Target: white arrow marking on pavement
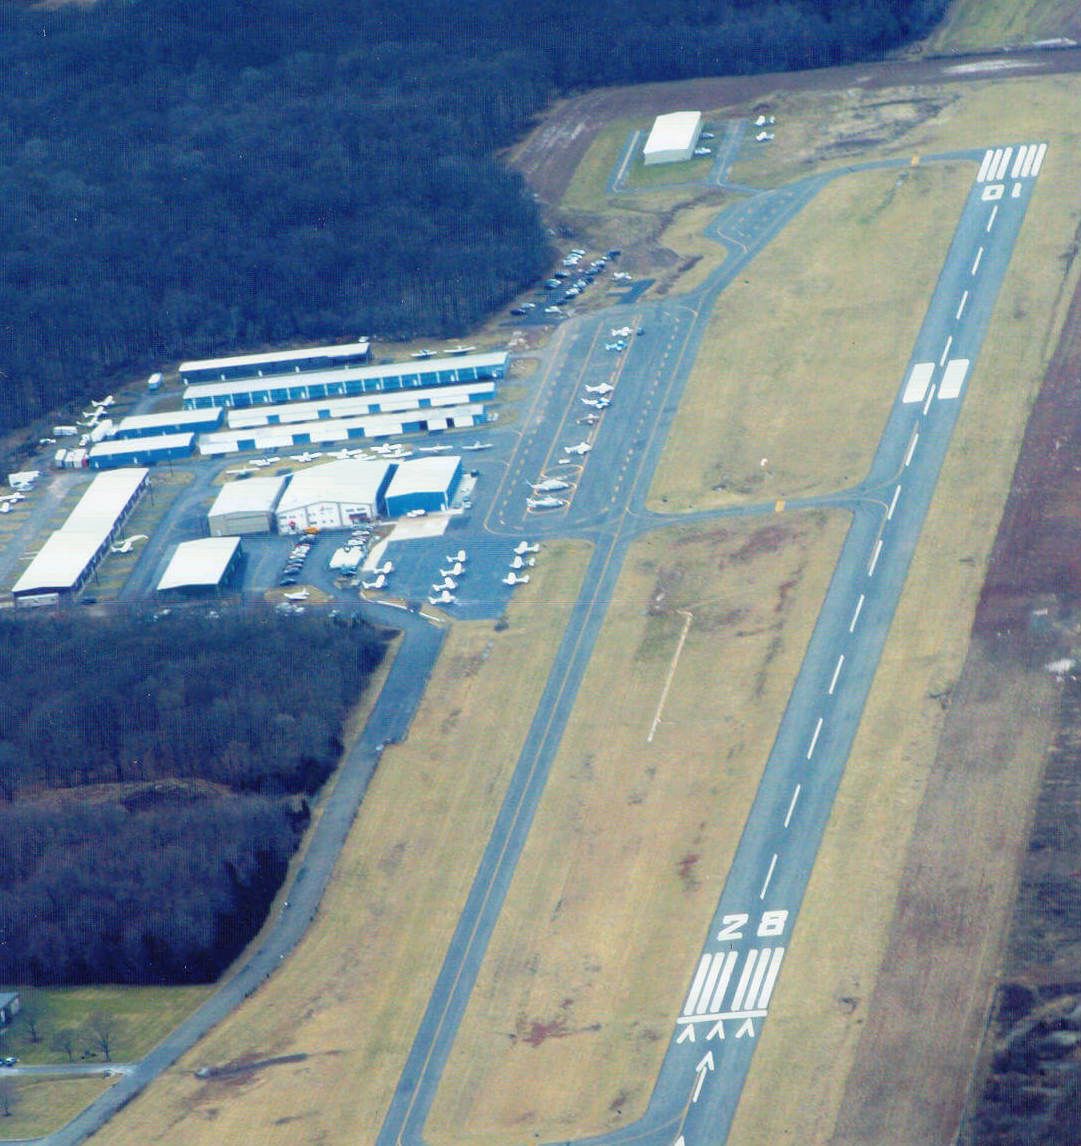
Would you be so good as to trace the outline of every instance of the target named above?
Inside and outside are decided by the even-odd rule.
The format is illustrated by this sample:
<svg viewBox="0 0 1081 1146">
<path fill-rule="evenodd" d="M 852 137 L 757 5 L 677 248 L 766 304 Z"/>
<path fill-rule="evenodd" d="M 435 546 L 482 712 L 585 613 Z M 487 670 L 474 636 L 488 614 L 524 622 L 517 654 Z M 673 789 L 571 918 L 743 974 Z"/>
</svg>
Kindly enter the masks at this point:
<svg viewBox="0 0 1081 1146">
<path fill-rule="evenodd" d="M 692 1104 L 697 1102 L 701 1092 L 706 1074 L 714 1069 L 714 1061 L 712 1051 L 708 1051 L 704 1057 L 700 1060 L 695 1069 L 698 1075 L 692 1096 Z"/>
<path fill-rule="evenodd" d="M 676 1044 L 678 1045 L 687 1040 L 691 1042 L 695 1042 L 695 1032 L 693 1024 L 688 1024 L 683 1029 L 679 1036 L 677 1037 Z"/>
<path fill-rule="evenodd" d="M 752 1019 L 747 1018 L 737 1031 L 736 1036 L 737 1039 L 742 1038 L 748 1035 L 753 1039 L 755 1036 L 755 1031 Z"/>
<path fill-rule="evenodd" d="M 723 1024 L 723 1020 L 718 1020 L 708 1033 L 706 1037 L 707 1042 L 717 1037 L 720 1040 L 724 1040 L 725 1036 Z"/>
<path fill-rule="evenodd" d="M 685 1138 L 681 1135 L 674 1144 L 674 1146 L 685 1146 Z"/>
</svg>

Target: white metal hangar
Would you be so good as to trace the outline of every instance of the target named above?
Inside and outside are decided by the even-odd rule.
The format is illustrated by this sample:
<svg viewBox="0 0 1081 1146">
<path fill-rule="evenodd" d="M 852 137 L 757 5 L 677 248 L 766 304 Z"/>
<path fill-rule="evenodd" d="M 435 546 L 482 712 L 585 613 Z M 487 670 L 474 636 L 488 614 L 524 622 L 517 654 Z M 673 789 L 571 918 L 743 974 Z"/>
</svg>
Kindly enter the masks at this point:
<svg viewBox="0 0 1081 1146">
<path fill-rule="evenodd" d="M 130 468 L 107 472 L 96 476 L 61 528 L 52 533 L 12 589 L 16 601 L 36 601 L 42 603 L 76 593 L 92 575 L 101 559 L 148 484 L 148 470 L 144 468 Z"/>
<path fill-rule="evenodd" d="M 208 525 L 211 536 L 218 537 L 272 532 L 276 520 L 274 514 L 286 482 L 286 477 L 251 477 L 229 482 L 222 487 L 208 514 Z"/>
<path fill-rule="evenodd" d="M 643 159 L 646 166 L 683 161 L 691 158 L 702 130 L 702 113 L 697 111 L 684 111 L 661 115 L 656 118 L 643 149 Z"/>
<path fill-rule="evenodd" d="M 157 586 L 158 592 L 176 591 L 191 594 L 221 590 L 232 581 L 240 567 L 242 556 L 240 537 L 212 537 L 183 542 L 179 544 Z"/>
<path fill-rule="evenodd" d="M 189 385 L 182 396 L 184 409 L 198 409 L 216 406 L 244 408 L 255 405 L 313 400 L 336 396 L 354 396 L 367 393 L 449 385 L 485 379 L 497 379 L 505 376 L 509 355 L 505 352 L 488 353 L 404 363 L 392 363 L 374 366 L 358 366 L 264 378 L 251 378 Z"/>
<path fill-rule="evenodd" d="M 369 340 L 363 339 L 356 342 L 338 345 L 323 346 L 184 362 L 177 369 L 184 384 L 250 378 L 346 367 L 366 361 L 369 351 Z"/>
<path fill-rule="evenodd" d="M 448 508 L 462 477 L 461 457 L 455 456 L 438 456 L 407 460 L 399 463 L 386 489 L 385 496 L 386 515 L 390 517 L 401 516 L 413 511 L 438 512 Z"/>
<path fill-rule="evenodd" d="M 293 475 L 277 506 L 276 513 L 278 531 L 284 533 L 302 532 L 308 529 L 329 530 L 351 528 L 355 523 L 372 520 L 378 516 L 391 470 L 388 463 L 356 459 L 345 459 L 304 469 Z"/>
<path fill-rule="evenodd" d="M 216 409 L 196 411 L 180 410 L 129 416 L 122 419 L 115 429 L 114 440 L 118 440 L 176 434 L 189 432 L 198 434 L 218 429 L 224 417 L 224 410 Z"/>
</svg>

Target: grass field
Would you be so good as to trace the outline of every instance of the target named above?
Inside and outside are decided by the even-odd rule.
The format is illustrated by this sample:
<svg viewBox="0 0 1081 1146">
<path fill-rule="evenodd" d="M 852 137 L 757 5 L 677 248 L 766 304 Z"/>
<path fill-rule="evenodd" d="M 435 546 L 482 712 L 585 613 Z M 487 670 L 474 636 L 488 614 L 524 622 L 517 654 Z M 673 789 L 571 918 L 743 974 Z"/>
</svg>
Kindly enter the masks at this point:
<svg viewBox="0 0 1081 1146">
<path fill-rule="evenodd" d="M 937 137 L 922 129 L 930 146 L 1043 136 L 1051 145 L 950 449 L 795 933 L 791 950 L 733 1130 L 732 1142 L 766 1146 L 782 1141 L 832 1143 L 835 1123 L 886 947 L 910 838 L 946 718 L 940 698 L 953 688 L 963 663 L 974 610 L 1028 413 L 1078 276 L 1071 260 L 1079 218 L 1076 191 L 1081 174 L 1077 130 L 1067 110 L 1081 95 L 1081 82 L 1058 78 L 970 88 L 952 105 Z M 1008 816 L 1026 816 L 1025 799 L 1035 785 L 1047 726 L 1034 717 L 1012 745 L 995 748 L 1000 761 L 1017 769 L 1010 791 L 989 784 L 951 830 L 968 838 L 966 861 L 949 871 L 956 902 L 967 902 L 987 870 L 999 871 L 1003 856 L 978 853 L 981 840 L 989 847 L 995 836 L 979 829 Z M 912 1074 L 919 1047 L 909 1044 L 904 1094 L 899 1093 L 891 1141 L 922 1141 L 904 1115 L 919 1116 L 921 1087 L 932 1088 L 945 1052 L 961 1035 L 938 1027 L 931 1009 L 921 1027 L 924 1075 Z M 992 907 L 1002 915 L 996 941 L 1006 934 L 1009 872 Z M 987 975 L 996 962 L 993 947 L 967 969 L 972 977 Z M 884 1077 L 903 1064 L 881 1061 Z M 1032 688 L 1032 681 L 1016 681 L 1015 688 Z M 795 1045 L 814 1051 L 793 1056 Z"/>
<path fill-rule="evenodd" d="M 97 1077 L 82 1078 L 46 1079 L 19 1082 L 16 1101 L 11 1116 L 0 1118 L 0 1141 L 40 1136 L 60 1128 L 116 1080 Z"/>
<path fill-rule="evenodd" d="M 111 1143 L 224 1143 L 368 1142 L 374 1139 L 448 942 L 584 574 L 589 551 L 582 542 L 546 545 L 530 586 L 510 603 L 507 627 L 497 632 L 490 622 L 454 625 L 407 742 L 386 750 L 312 929 L 294 956 L 259 993 L 93 1140 Z M 226 1063 L 245 1056 L 258 1060 L 282 1054 L 304 1054 L 304 1061 L 270 1067 L 226 1081 L 199 1082 L 191 1074 L 198 1065 Z"/>
<path fill-rule="evenodd" d="M 1062 37 L 1077 37 L 1080 23 L 1077 5 L 1070 0 L 953 0 L 944 19 L 921 47 L 927 52 L 964 52 L 1027 44 L 1043 39 Z"/>
<path fill-rule="evenodd" d="M 629 1122 L 644 1108 L 671 1029 L 847 526 L 847 514 L 809 513 L 667 531 L 635 544 L 626 563 L 424 1135 L 433 1146 L 518 1141 L 527 1130 L 545 1142 Z M 670 686 L 654 737 L 649 738 L 667 682 Z"/>
<path fill-rule="evenodd" d="M 971 180 L 968 169 L 938 166 L 861 173 L 830 184 L 721 297 L 711 319 L 651 490 L 651 507 L 677 511 L 827 492 L 852 485 L 864 475 L 896 394 Z"/>
</svg>

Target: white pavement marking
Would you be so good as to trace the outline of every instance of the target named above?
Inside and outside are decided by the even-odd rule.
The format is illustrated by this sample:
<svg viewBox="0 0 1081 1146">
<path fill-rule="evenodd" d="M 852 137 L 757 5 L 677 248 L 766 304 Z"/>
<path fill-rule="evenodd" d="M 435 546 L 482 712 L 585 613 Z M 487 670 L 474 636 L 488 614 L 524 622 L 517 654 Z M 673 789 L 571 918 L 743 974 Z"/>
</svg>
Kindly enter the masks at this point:
<svg viewBox="0 0 1081 1146">
<path fill-rule="evenodd" d="M 919 436 L 919 432 L 915 430 L 911 439 L 904 462 L 904 466 L 908 467 L 913 456 Z"/>
<path fill-rule="evenodd" d="M 823 725 L 823 718 L 819 717 L 805 757 L 810 760 L 814 752 L 821 729 Z"/>
<path fill-rule="evenodd" d="M 661 720 L 661 716 L 675 673 L 693 617 L 689 611 L 680 610 L 686 618 L 682 632 L 674 654 L 649 733 L 646 741 L 651 743 Z"/>
<path fill-rule="evenodd" d="M 949 335 L 946 340 L 939 362 L 940 367 L 944 365 L 951 349 L 953 340 L 953 336 Z"/>
<path fill-rule="evenodd" d="M 934 362 L 922 362 L 914 364 L 902 396 L 902 403 L 922 402 L 934 371 Z"/>
<path fill-rule="evenodd" d="M 1036 153 L 1036 157 L 1031 169 L 1030 173 L 1033 178 L 1037 176 L 1040 170 L 1047 148 L 1047 143 L 1041 143 L 1038 148 Z"/>
<path fill-rule="evenodd" d="M 880 537 L 876 542 L 874 550 L 869 564 L 867 573 L 868 577 L 873 576 L 877 562 L 883 546 L 883 542 Z"/>
<path fill-rule="evenodd" d="M 958 321 L 961 318 L 969 297 L 969 291 L 965 290 L 962 295 L 959 305 L 956 312 L 955 317 Z"/>
<path fill-rule="evenodd" d="M 719 1011 L 729 984 L 739 954 L 733 950 L 725 953 L 723 968 L 712 998 L 709 1002 L 709 1012 L 715 1012 Z M 701 1001 L 705 1003 L 705 998 Z"/>
<path fill-rule="evenodd" d="M 761 988 L 763 979 L 771 961 L 772 949 L 766 948 L 761 951 L 758 962 L 748 987 L 747 998 L 748 1005 L 752 1005 L 758 995 Z"/>
<path fill-rule="evenodd" d="M 994 177 L 996 182 L 1003 179 L 1013 152 L 1013 147 L 1007 147 L 1002 155 Z"/>
<path fill-rule="evenodd" d="M 950 361 L 945 370 L 939 389 L 939 400 L 955 399 L 960 395 L 970 364 L 968 359 L 958 358 Z"/>
<path fill-rule="evenodd" d="M 894 513 L 901 489 L 901 485 L 899 483 L 895 488 L 887 514 L 887 520 L 891 520 Z"/>
<path fill-rule="evenodd" d="M 995 221 L 998 211 L 998 203 L 992 209 L 986 227 L 987 232 L 991 231 Z"/>
<path fill-rule="evenodd" d="M 701 959 L 690 989 L 684 1008 L 684 1014 L 691 1015 L 696 1012 L 698 1001 L 702 986 L 709 971 L 713 959 L 720 957 L 709 954 L 704 954 Z"/>
<path fill-rule="evenodd" d="M 778 947 L 773 949 L 769 967 L 762 985 L 758 1000 L 758 1008 L 763 1010 L 767 1007 L 774 988 L 785 952 L 785 947 Z"/>
<path fill-rule="evenodd" d="M 994 152 L 989 149 L 984 154 L 977 177 L 977 182 L 983 183 L 987 177 L 993 158 Z"/>
<path fill-rule="evenodd" d="M 1001 149 L 995 149 L 992 153 L 991 160 L 985 173 L 985 180 L 992 180 L 994 176 L 994 172 L 997 167 L 1001 154 Z"/>
<path fill-rule="evenodd" d="M 927 414 L 935 394 L 935 388 L 933 384 L 929 390 L 928 394 L 923 407 L 923 415 Z"/>
<path fill-rule="evenodd" d="M 737 1012 L 742 1009 L 744 999 L 760 954 L 764 955 L 768 960 L 770 953 L 770 949 L 751 949 L 747 954 L 736 989 L 730 1004 L 732 1010 Z"/>
<path fill-rule="evenodd" d="M 1019 198 L 1022 191 L 1022 184 L 1018 182 L 1014 182 L 1011 192 L 1011 198 Z"/>
<path fill-rule="evenodd" d="M 849 627 L 849 633 L 853 632 L 861 612 L 865 599 L 864 594 L 861 593 L 857 602 Z"/>
<path fill-rule="evenodd" d="M 1029 145 L 1022 145 L 1017 152 L 1010 175 L 1014 180 L 1018 177 L 1029 151 Z"/>
<path fill-rule="evenodd" d="M 980 246 L 975 257 L 971 270 L 971 275 L 975 276 L 978 270 L 984 251 L 984 247 Z"/>
<path fill-rule="evenodd" d="M 828 695 L 833 695 L 841 669 L 843 665 L 845 658 L 844 654 L 840 654 L 828 689 Z"/>
<path fill-rule="evenodd" d="M 709 1001 L 712 997 L 717 980 L 725 960 L 725 955 L 716 952 L 713 957 L 711 966 L 702 989 L 698 1004 L 703 1010 L 707 1008 Z"/>
<path fill-rule="evenodd" d="M 792 795 L 790 803 L 784 821 L 784 827 L 788 829 L 801 789 L 801 785 L 797 783 Z"/>
<path fill-rule="evenodd" d="M 774 853 L 770 862 L 768 870 L 759 895 L 760 900 L 763 900 L 774 872 L 778 857 L 777 853 Z"/>
</svg>

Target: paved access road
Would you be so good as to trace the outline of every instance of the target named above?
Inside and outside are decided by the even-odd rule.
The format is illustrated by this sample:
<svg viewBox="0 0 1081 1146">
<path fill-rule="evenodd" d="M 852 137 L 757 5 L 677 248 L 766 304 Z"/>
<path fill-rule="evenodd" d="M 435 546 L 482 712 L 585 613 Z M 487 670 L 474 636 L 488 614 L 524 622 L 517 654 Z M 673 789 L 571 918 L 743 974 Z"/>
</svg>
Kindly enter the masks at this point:
<svg viewBox="0 0 1081 1146">
<path fill-rule="evenodd" d="M 646 1115 L 637 1123 L 591 1142 L 723 1143 L 768 1006 L 779 979 L 788 941 L 966 387 L 1044 155 L 1037 143 L 967 155 L 980 166 L 868 478 L 854 491 L 815 502 L 850 506 L 854 519 L 698 962 Z M 627 548 L 633 537 L 665 520 L 645 514 L 642 502 L 712 298 L 831 177 L 823 175 L 758 197 L 723 213 L 711 232 L 727 244 L 732 256 L 714 282 L 673 311 L 664 303 L 644 306 L 634 322 L 647 322 L 660 346 L 646 359 L 637 335 L 631 358 L 616 371 L 613 394 L 653 411 L 656 420 L 646 441 L 636 437 L 633 416 L 613 436 L 602 422 L 557 531 L 564 533 L 604 520 L 587 578 L 480 868 L 383 1127 L 378 1143 L 417 1143 L 514 870 Z M 569 388 L 578 394 L 593 374 L 601 330 L 592 319 L 567 336 Z M 507 470 L 506 481 L 548 473 L 567 424 L 564 417 L 550 439 L 537 430 Z M 500 491 L 493 508 L 496 524 L 518 527 L 513 493 Z M 676 352 L 670 377 L 653 392 L 649 380 L 659 354 Z M 596 476 L 607 490 L 618 477 L 626 491 L 621 510 L 589 487 Z"/>
</svg>

